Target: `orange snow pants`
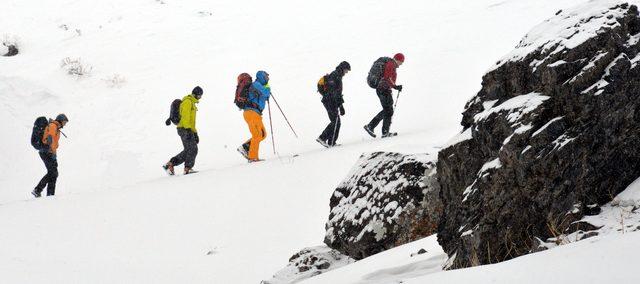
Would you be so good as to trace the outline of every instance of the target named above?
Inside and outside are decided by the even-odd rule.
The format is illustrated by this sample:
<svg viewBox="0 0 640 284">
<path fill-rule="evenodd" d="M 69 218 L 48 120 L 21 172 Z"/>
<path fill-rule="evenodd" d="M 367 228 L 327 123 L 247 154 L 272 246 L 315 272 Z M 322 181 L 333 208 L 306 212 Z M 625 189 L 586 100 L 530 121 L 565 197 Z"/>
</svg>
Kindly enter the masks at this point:
<svg viewBox="0 0 640 284">
<path fill-rule="evenodd" d="M 260 142 L 266 138 L 266 132 L 262 120 L 262 116 L 256 112 L 252 110 L 245 110 L 243 114 L 244 118 L 247 123 L 249 130 L 251 134 L 251 139 L 247 141 L 249 144 L 249 150 L 248 155 L 249 159 L 254 160 L 258 159 L 259 150 L 259 146 Z"/>
</svg>

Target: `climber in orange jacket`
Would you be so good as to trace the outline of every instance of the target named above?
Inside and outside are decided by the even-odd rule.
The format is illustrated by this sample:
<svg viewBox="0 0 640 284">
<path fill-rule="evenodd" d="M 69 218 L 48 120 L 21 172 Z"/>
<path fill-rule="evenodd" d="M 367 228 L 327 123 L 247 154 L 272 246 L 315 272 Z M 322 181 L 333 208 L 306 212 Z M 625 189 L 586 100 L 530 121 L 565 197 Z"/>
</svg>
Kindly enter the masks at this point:
<svg viewBox="0 0 640 284">
<path fill-rule="evenodd" d="M 67 124 L 68 120 L 67 116 L 64 114 L 59 114 L 55 120 L 51 120 L 45 129 L 44 134 L 42 138 L 42 142 L 46 147 L 39 151 L 39 154 L 44 163 L 48 173 L 43 177 L 32 192 L 32 195 L 37 198 L 41 197 L 41 194 L 45 186 L 47 187 L 47 196 L 51 196 L 55 195 L 55 188 L 58 175 L 57 150 L 59 146 L 60 130 Z"/>
</svg>

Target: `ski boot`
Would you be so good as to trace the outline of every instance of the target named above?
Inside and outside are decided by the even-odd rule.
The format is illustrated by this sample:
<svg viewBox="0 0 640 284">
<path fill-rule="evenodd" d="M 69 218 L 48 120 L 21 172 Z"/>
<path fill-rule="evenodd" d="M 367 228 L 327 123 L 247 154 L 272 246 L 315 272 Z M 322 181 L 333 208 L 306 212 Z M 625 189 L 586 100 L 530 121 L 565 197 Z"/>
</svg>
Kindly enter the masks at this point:
<svg viewBox="0 0 640 284">
<path fill-rule="evenodd" d="M 389 132 L 387 133 L 382 135 L 382 138 L 394 137 L 398 135 L 396 132 Z"/>
<path fill-rule="evenodd" d="M 327 148 L 331 147 L 331 145 L 330 145 L 326 142 L 320 138 L 317 138 L 316 141 L 324 147 Z"/>
<path fill-rule="evenodd" d="M 375 138 L 377 137 L 373 130 L 370 128 L 368 124 L 364 126 L 364 130 L 372 137 Z"/>
<path fill-rule="evenodd" d="M 184 171 L 184 175 L 192 174 L 194 173 L 198 173 L 198 171 L 191 168 L 186 168 L 185 166 Z"/>
<path fill-rule="evenodd" d="M 237 148 L 237 150 L 245 159 L 249 160 L 248 153 L 249 150 L 247 144 L 243 144 Z"/>
<path fill-rule="evenodd" d="M 175 175 L 174 167 L 172 163 L 170 162 L 166 163 L 168 164 L 163 165 L 163 169 L 167 172 L 167 174 L 171 176 Z"/>
</svg>

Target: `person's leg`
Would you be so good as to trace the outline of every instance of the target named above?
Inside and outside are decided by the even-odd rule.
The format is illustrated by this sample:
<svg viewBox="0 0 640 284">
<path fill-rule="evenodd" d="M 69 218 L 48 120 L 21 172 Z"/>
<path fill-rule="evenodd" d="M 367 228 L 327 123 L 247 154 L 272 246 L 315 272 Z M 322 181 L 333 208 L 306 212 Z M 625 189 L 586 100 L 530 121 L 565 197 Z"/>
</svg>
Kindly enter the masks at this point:
<svg viewBox="0 0 640 284">
<path fill-rule="evenodd" d="M 333 107 L 331 104 L 322 102 L 327 112 L 327 114 L 330 120 L 330 122 L 319 137 L 321 140 L 325 141 L 329 144 L 331 144 L 333 134 L 335 130 L 336 126 L 337 117 L 338 113 L 338 109 Z"/>
<path fill-rule="evenodd" d="M 341 119 L 339 115 L 337 114 L 336 113 L 336 118 L 335 127 L 332 138 L 329 142 L 330 145 L 334 146 L 336 143 L 340 132 L 341 124 Z"/>
<path fill-rule="evenodd" d="M 178 127 L 177 132 L 181 139 L 183 146 L 183 150 L 178 154 L 172 158 L 171 158 L 170 162 L 173 166 L 177 166 L 185 162 L 186 158 L 186 151 L 188 146 L 187 137 L 187 133 L 189 131 Z"/>
<path fill-rule="evenodd" d="M 195 164 L 195 160 L 198 153 L 198 146 L 196 142 L 195 135 L 195 133 L 189 130 L 188 130 L 186 135 L 185 152 L 185 168 L 189 168 L 189 169 L 193 168 Z"/>
<path fill-rule="evenodd" d="M 58 165 L 57 160 L 50 156 L 51 157 L 49 161 L 48 170 L 48 177 L 47 196 L 51 196 L 55 195 L 56 184 L 58 176 Z"/>
<path fill-rule="evenodd" d="M 47 170 L 47 172 L 41 179 L 35 188 L 35 192 L 39 194 L 42 193 L 43 189 L 47 186 L 49 179 L 49 173 L 48 158 L 47 153 L 43 152 L 39 152 L 39 155 L 45 166 Z"/>
<path fill-rule="evenodd" d="M 266 138 L 266 132 L 262 123 L 261 116 L 257 113 L 250 110 L 246 110 L 243 115 L 248 126 L 252 136 L 250 141 L 249 152 L 248 156 L 250 160 L 258 160 L 260 142 Z"/>
<path fill-rule="evenodd" d="M 380 88 L 379 88 L 375 90 L 378 97 L 383 108 L 371 121 L 368 125 L 369 129 L 374 130 L 378 125 L 385 117 L 385 104 L 384 89 Z"/>
<path fill-rule="evenodd" d="M 379 95 L 380 99 L 383 109 L 383 122 L 382 131 L 383 135 L 389 133 L 390 128 L 392 121 L 392 117 L 394 113 L 393 106 L 393 99 L 391 89 L 383 89 Z"/>
</svg>

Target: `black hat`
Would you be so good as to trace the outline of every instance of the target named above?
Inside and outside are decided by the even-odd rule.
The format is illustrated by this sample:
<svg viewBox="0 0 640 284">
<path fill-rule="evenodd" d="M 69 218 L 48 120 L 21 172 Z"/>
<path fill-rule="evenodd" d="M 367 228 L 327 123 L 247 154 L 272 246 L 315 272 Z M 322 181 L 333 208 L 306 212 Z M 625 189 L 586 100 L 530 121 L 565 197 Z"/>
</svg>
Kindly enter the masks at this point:
<svg viewBox="0 0 640 284">
<path fill-rule="evenodd" d="M 64 114 L 61 114 L 57 115 L 57 116 L 55 120 L 61 123 L 65 121 L 67 122 L 69 121 L 68 117 Z"/>
<path fill-rule="evenodd" d="M 349 70 L 350 72 L 351 68 L 350 64 L 346 61 L 342 61 L 337 67 L 336 69 L 345 70 Z"/>
<path fill-rule="evenodd" d="M 193 89 L 192 94 L 195 96 L 202 96 L 203 92 L 202 88 L 199 86 L 197 86 Z"/>
</svg>

